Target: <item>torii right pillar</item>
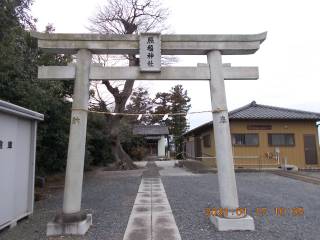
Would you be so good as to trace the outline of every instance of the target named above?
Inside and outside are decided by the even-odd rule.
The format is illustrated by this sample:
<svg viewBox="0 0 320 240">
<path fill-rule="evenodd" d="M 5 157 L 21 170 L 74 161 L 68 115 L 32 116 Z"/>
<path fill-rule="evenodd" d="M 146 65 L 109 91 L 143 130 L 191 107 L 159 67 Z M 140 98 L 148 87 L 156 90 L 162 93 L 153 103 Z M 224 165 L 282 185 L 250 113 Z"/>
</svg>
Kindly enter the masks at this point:
<svg viewBox="0 0 320 240">
<path fill-rule="evenodd" d="M 210 85 L 212 109 L 215 110 L 219 109 L 222 110 L 212 113 L 216 154 L 218 174 L 219 188 L 221 206 L 219 207 L 223 208 L 223 216 L 211 215 L 211 221 L 219 231 L 236 230 L 254 230 L 254 222 L 252 217 L 241 214 L 240 213 L 235 176 L 230 131 L 225 89 L 222 63 L 221 52 L 217 50 L 209 51 L 207 55 L 210 70 Z"/>
</svg>

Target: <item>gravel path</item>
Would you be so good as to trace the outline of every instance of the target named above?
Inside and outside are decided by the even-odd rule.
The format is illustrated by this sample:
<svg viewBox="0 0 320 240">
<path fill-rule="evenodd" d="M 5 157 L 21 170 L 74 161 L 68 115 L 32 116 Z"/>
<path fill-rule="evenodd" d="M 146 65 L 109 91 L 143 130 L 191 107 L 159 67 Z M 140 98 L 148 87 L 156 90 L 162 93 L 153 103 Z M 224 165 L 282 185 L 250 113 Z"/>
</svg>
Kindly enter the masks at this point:
<svg viewBox="0 0 320 240">
<path fill-rule="evenodd" d="M 238 190 L 239 202 L 241 208 L 247 207 L 247 214 L 252 214 L 255 224 L 255 231 L 243 231 L 221 232 L 216 230 L 210 221 L 209 216 L 205 216 L 206 212 L 206 208 L 218 208 L 220 202 L 219 195 L 217 174 L 211 174 L 188 176 L 163 176 L 162 181 L 168 197 L 169 202 L 173 211 L 182 239 L 320 239 L 320 222 L 319 218 L 320 202 L 320 186 L 274 175 L 266 173 L 237 173 L 236 178 Z M 304 214 L 295 216 L 292 215 L 292 208 L 303 208 Z M 278 212 L 282 206 L 286 211 L 284 216 L 280 215 L 276 216 L 274 208 L 278 208 Z M 266 208 L 265 216 L 261 214 L 262 208 Z M 259 217 L 255 208 L 260 208 L 260 212 Z"/>
<path fill-rule="evenodd" d="M 247 214 L 251 214 L 254 219 L 256 231 L 244 231 L 218 232 L 211 223 L 208 216 L 205 216 L 207 208 L 219 207 L 220 202 L 218 189 L 217 174 L 193 174 L 180 168 L 173 168 L 173 161 L 156 161 L 157 166 L 164 168 L 160 171 L 161 178 L 178 227 L 182 238 L 184 239 L 320 239 L 320 222 L 319 218 L 320 208 L 320 186 L 267 173 L 236 173 L 240 207 L 247 207 Z M 74 236 L 52 237 L 46 239 L 98 239 L 115 240 L 123 238 L 136 195 L 141 181 L 142 170 L 111 172 L 101 172 L 84 179 L 82 204 L 82 208 L 93 215 L 93 225 L 85 236 Z M 10 231 L 6 228 L 0 231 L 0 239 L 45 239 L 46 224 L 52 220 L 57 211 L 61 211 L 62 205 L 62 189 L 52 193 L 53 196 L 49 199 L 35 203 L 34 214 L 32 218 L 19 221 L 17 226 Z M 291 208 L 303 208 L 303 216 L 292 216 Z M 286 216 L 276 216 L 274 209 L 276 208 L 284 207 L 286 211 Z M 261 216 L 262 207 L 267 208 L 265 215 Z M 257 216 L 256 208 L 260 208 L 260 215 Z"/>
</svg>

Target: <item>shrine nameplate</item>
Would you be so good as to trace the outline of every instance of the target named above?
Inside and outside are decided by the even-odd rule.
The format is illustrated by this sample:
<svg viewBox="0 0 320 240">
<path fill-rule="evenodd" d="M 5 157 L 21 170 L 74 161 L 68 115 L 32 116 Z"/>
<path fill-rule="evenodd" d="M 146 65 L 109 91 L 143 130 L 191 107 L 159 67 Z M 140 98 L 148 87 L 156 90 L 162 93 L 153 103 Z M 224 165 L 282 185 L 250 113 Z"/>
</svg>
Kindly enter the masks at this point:
<svg viewBox="0 0 320 240">
<path fill-rule="evenodd" d="M 143 72 L 160 72 L 161 70 L 161 40 L 160 33 L 141 33 L 140 36 L 140 71 Z"/>
</svg>

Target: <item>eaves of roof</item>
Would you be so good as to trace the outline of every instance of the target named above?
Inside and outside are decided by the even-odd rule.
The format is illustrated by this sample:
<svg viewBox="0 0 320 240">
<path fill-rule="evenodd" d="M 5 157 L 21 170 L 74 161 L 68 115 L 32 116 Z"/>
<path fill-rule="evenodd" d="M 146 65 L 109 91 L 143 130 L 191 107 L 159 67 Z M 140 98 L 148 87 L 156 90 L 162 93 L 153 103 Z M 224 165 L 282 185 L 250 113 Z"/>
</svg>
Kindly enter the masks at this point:
<svg viewBox="0 0 320 240">
<path fill-rule="evenodd" d="M 169 133 L 168 126 L 164 125 L 135 125 L 133 128 L 133 134 L 135 135 L 139 134 L 146 135 L 168 135 Z"/>
<path fill-rule="evenodd" d="M 272 120 L 307 120 L 320 121 L 320 113 L 311 112 L 292 109 L 276 107 L 265 105 L 258 104 L 254 101 L 240 108 L 228 112 L 229 118 L 231 120 L 266 120 L 264 119 Z M 211 125 L 212 127 L 213 122 L 211 121 L 182 134 L 184 136 L 203 128 Z"/>
<path fill-rule="evenodd" d="M 254 101 L 249 104 L 242 107 L 229 112 L 229 120 L 236 119 L 271 119 L 275 120 L 277 119 L 296 120 L 311 120 L 320 121 L 320 113 L 311 112 L 292 109 L 276 107 L 265 105 L 258 104 Z"/>
</svg>

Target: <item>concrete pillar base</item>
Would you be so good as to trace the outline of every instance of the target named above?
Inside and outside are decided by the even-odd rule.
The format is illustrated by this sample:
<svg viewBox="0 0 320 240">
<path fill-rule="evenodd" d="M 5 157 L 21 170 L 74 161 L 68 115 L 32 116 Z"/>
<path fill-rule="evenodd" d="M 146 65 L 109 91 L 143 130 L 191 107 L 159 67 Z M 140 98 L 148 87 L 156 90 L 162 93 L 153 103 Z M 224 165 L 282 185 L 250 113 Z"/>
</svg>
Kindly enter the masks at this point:
<svg viewBox="0 0 320 240">
<path fill-rule="evenodd" d="M 57 222 L 56 219 L 57 217 L 52 221 L 47 224 L 47 230 L 46 234 L 47 236 L 66 235 L 84 235 L 90 227 L 92 224 L 92 214 L 86 214 L 86 219 L 77 221 L 75 222 L 64 222 Z"/>
<path fill-rule="evenodd" d="M 219 231 L 238 230 L 249 230 L 253 231 L 255 230 L 254 225 L 254 221 L 252 217 L 248 216 L 246 216 L 242 218 L 238 218 L 236 219 L 220 217 L 211 215 L 210 218 L 211 221 L 214 225 Z"/>
</svg>

